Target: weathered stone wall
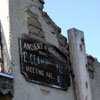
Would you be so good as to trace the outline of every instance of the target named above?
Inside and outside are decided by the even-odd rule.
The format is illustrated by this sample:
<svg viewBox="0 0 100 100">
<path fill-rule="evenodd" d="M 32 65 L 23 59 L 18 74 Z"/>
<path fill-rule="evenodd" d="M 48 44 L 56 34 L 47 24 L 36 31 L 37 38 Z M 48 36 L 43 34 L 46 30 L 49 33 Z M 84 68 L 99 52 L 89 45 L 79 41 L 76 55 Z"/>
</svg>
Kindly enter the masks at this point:
<svg viewBox="0 0 100 100">
<path fill-rule="evenodd" d="M 42 0 L 2 0 L 2 4 L 0 0 L 0 16 L 2 33 L 3 55 L 4 62 L 3 64 L 4 68 L 4 72 L 7 73 L 11 74 L 12 73 L 14 77 L 14 95 L 13 100 L 34 100 L 32 99 L 39 100 L 74 100 L 74 96 L 72 82 L 71 83 L 67 91 L 58 90 L 50 87 L 47 87 L 33 83 L 27 82 L 24 77 L 21 73 L 20 69 L 19 48 L 18 37 L 19 39 L 22 35 L 24 33 L 32 35 L 34 37 L 39 38 L 42 40 L 44 40 L 54 45 L 62 51 L 66 57 L 68 61 L 67 64 L 68 67 L 70 67 L 69 54 L 69 47 L 67 41 L 67 39 L 62 35 L 61 34 L 61 30 L 52 20 L 45 11 L 44 13 L 43 11 L 43 7 L 44 1 Z M 97 60 L 90 56 L 88 56 L 88 69 L 90 76 L 91 86 L 92 90 L 93 100 L 99 100 L 100 94 L 100 69 L 100 64 Z M 2 100 L 5 98 L 4 100 L 9 100 L 9 97 L 3 96 L 2 99 L 0 97 L 0 100 Z"/>
<path fill-rule="evenodd" d="M 97 59 L 89 55 L 87 56 L 88 60 L 88 67 L 87 65 L 90 77 L 90 83 L 91 87 L 92 95 L 93 100 L 100 100 L 100 64 L 97 60 Z"/>
<path fill-rule="evenodd" d="M 10 0 L 9 3 L 10 24 L 10 34 L 11 32 L 10 39 L 10 44 L 11 54 L 10 52 L 11 58 L 11 66 L 13 71 L 14 81 L 14 95 L 13 100 L 34 100 L 32 99 L 39 100 L 74 100 L 73 91 L 72 85 L 70 85 L 67 91 L 60 90 L 49 87 L 44 86 L 33 83 L 27 82 L 24 77 L 21 73 L 20 68 L 19 50 L 18 37 L 19 39 L 22 35 L 24 33 L 32 35 L 33 37 L 37 37 L 50 43 L 54 45 L 62 51 L 67 58 L 68 59 L 69 59 L 68 45 L 67 40 L 64 36 L 61 35 L 61 30 L 49 17 L 42 9 L 43 9 L 43 4 L 44 4 L 43 0 Z M 67 65 L 68 66 L 70 66 L 69 60 L 68 60 Z"/>
</svg>

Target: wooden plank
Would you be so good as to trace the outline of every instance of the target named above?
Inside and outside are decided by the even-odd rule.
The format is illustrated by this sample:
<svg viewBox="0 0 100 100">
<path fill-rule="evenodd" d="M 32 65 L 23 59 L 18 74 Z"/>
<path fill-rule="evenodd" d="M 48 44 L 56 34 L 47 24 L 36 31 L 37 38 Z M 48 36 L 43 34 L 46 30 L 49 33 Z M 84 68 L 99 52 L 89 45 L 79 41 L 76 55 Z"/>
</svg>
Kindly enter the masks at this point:
<svg viewBox="0 0 100 100">
<path fill-rule="evenodd" d="M 69 29 L 68 32 L 69 45 L 70 51 L 70 56 L 72 68 L 74 76 L 74 84 L 75 90 L 76 100 L 92 100 L 91 91 L 88 72 L 87 70 L 87 66 L 86 68 L 87 64 L 87 60 L 86 55 L 85 44 L 84 33 L 81 31 L 74 28 L 71 29 Z"/>
</svg>

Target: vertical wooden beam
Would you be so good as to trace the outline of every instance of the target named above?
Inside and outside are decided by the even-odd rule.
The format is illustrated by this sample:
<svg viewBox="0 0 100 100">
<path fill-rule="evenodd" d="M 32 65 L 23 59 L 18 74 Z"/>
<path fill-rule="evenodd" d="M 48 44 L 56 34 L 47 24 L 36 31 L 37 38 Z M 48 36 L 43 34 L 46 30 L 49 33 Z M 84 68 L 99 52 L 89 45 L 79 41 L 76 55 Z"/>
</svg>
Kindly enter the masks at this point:
<svg viewBox="0 0 100 100">
<path fill-rule="evenodd" d="M 87 59 L 86 55 L 85 44 L 84 33 L 81 31 L 74 28 L 70 29 L 69 28 L 68 33 L 69 44 L 70 52 L 70 56 L 72 68 L 74 76 L 74 84 L 75 90 L 76 100 L 92 100 L 90 85 L 88 72 L 87 69 Z"/>
</svg>

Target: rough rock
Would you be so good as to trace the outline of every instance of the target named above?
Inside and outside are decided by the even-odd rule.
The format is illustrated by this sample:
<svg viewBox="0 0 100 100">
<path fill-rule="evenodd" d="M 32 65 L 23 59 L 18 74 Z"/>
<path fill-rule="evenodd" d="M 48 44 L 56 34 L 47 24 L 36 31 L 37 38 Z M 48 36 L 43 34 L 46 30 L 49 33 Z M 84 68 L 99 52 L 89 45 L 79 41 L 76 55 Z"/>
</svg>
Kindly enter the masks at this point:
<svg viewBox="0 0 100 100">
<path fill-rule="evenodd" d="M 38 29 L 33 26 L 29 25 L 28 27 L 29 31 L 29 34 L 32 34 L 38 36 L 42 38 L 44 38 L 44 34 L 42 30 Z"/>
<path fill-rule="evenodd" d="M 56 33 L 61 33 L 61 28 L 56 25 L 48 15 L 46 12 L 43 12 L 42 15 L 44 19 L 48 25 L 51 25 L 54 30 L 54 34 L 55 33 L 58 34 Z"/>
<path fill-rule="evenodd" d="M 34 13 L 29 10 L 28 9 L 27 13 L 29 16 L 27 19 L 28 28 L 29 32 L 29 34 L 32 34 L 38 36 L 42 38 L 46 37 L 45 36 L 40 23 L 38 20 L 39 19 L 38 15 Z"/>
<path fill-rule="evenodd" d="M 94 62 L 98 60 L 90 55 L 87 55 L 87 66 L 89 73 L 90 77 L 93 78 L 94 78 L 94 74 L 95 70 L 94 66 Z"/>
<path fill-rule="evenodd" d="M 60 45 L 65 47 L 65 46 L 67 43 L 67 38 L 60 34 L 58 36 L 58 41 Z"/>
<path fill-rule="evenodd" d="M 34 18 L 30 17 L 28 19 L 28 25 L 34 26 L 35 27 L 39 29 L 41 29 L 41 26 L 38 20 Z"/>
<path fill-rule="evenodd" d="M 34 13 L 29 10 L 28 9 L 27 14 L 31 17 L 37 19 L 40 17 L 38 15 Z"/>
</svg>

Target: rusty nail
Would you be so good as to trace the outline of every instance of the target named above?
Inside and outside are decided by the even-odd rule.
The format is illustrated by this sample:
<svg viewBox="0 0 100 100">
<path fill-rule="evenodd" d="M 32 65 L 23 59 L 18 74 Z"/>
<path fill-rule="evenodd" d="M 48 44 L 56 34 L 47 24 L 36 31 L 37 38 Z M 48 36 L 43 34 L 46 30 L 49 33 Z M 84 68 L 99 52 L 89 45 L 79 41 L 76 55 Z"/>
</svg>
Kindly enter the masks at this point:
<svg viewBox="0 0 100 100">
<path fill-rule="evenodd" d="M 84 40 L 85 39 L 81 38 L 81 41 L 84 46 Z"/>
<path fill-rule="evenodd" d="M 86 88 L 88 88 L 88 83 L 86 81 Z"/>
<path fill-rule="evenodd" d="M 88 96 L 86 96 L 85 100 L 88 100 Z"/>
<path fill-rule="evenodd" d="M 82 44 L 80 44 L 80 49 L 82 52 Z"/>
</svg>

